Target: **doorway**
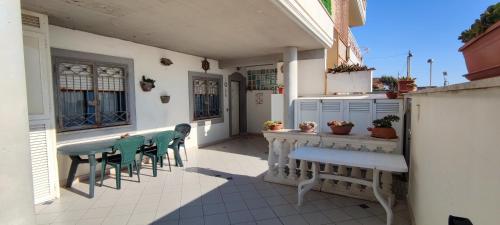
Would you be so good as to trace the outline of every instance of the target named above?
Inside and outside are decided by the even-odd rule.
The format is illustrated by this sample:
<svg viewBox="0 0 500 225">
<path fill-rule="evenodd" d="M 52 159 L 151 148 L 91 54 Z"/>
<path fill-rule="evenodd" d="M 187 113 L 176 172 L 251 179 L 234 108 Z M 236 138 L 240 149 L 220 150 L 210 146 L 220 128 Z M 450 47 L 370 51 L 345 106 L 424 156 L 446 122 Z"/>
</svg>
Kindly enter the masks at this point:
<svg viewBox="0 0 500 225">
<path fill-rule="evenodd" d="M 236 136 L 246 132 L 246 79 L 241 73 L 235 72 L 229 76 L 229 132 L 230 136 Z"/>
</svg>

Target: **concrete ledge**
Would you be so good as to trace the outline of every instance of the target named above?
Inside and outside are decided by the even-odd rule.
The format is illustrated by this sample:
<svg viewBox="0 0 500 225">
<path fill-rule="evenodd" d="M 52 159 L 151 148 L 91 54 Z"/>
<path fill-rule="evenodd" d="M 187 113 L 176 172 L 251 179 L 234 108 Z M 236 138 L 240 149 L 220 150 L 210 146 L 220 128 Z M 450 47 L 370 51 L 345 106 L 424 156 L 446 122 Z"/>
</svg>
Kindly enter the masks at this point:
<svg viewBox="0 0 500 225">
<path fill-rule="evenodd" d="M 434 93 L 445 92 L 456 91 L 467 90 L 480 89 L 491 88 L 500 87 L 500 77 L 493 77 L 495 78 L 490 78 L 481 80 L 468 82 L 453 85 L 445 86 L 447 87 L 431 88 L 427 89 L 418 91 L 416 92 L 405 94 L 405 96 L 409 96 L 410 97 L 414 95 L 429 94 Z"/>
</svg>

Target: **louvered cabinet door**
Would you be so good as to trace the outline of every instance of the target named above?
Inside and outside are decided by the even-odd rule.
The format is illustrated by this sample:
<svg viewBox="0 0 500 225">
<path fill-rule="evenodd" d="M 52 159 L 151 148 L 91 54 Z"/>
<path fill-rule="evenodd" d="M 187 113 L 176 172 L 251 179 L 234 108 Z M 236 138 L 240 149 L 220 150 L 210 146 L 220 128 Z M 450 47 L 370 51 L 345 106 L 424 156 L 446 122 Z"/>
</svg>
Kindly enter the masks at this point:
<svg viewBox="0 0 500 225">
<path fill-rule="evenodd" d="M 300 99 L 302 100 L 296 100 L 295 109 L 296 109 L 295 118 L 295 126 L 294 124 L 295 129 L 299 129 L 298 124 L 304 121 L 313 121 L 317 123 L 318 125 L 320 122 L 320 101 L 318 100 L 304 100 Z"/>
<path fill-rule="evenodd" d="M 371 123 L 373 119 L 372 110 L 372 100 L 344 100 L 344 119 L 353 122 L 355 126 L 352 128 L 351 133 L 353 134 L 357 134 L 366 135 L 370 133 L 367 130 L 368 127 L 371 127 Z"/>
<path fill-rule="evenodd" d="M 32 121 L 30 124 L 29 139 L 31 154 L 32 169 L 35 204 L 54 199 L 56 191 L 54 172 L 55 162 L 49 153 L 51 148 L 53 148 L 50 139 L 49 124 L 42 121 Z"/>
<path fill-rule="evenodd" d="M 46 16 L 39 14 L 23 10 L 22 14 L 23 28 L 23 35 L 25 67 L 29 122 L 30 126 L 29 137 L 32 165 L 32 169 L 34 196 L 34 200 L 36 204 L 56 198 L 58 195 L 58 188 L 57 165 L 55 143 L 55 119 L 53 105 L 52 77 L 50 61 L 48 33 L 48 20 Z"/>
<path fill-rule="evenodd" d="M 321 109 L 321 124 L 319 124 L 320 129 L 321 127 L 321 132 L 327 132 L 327 133 L 331 132 L 331 130 L 327 123 L 332 120 L 344 120 L 344 116 L 343 101 L 341 100 L 322 100 Z"/>
</svg>

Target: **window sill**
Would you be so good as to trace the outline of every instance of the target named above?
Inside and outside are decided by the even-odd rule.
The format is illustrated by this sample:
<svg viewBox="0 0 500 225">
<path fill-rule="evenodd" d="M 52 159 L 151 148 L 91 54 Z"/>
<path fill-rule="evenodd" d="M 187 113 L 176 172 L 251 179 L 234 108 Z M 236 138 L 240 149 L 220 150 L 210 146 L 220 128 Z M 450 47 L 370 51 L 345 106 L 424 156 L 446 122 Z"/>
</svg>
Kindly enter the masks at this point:
<svg viewBox="0 0 500 225">
<path fill-rule="evenodd" d="M 67 142 L 71 142 L 84 140 L 89 139 L 94 139 L 97 137 L 102 138 L 106 138 L 107 136 L 112 137 L 116 137 L 117 134 L 123 134 L 129 132 L 135 131 L 136 126 L 132 124 L 122 125 L 110 127 L 97 128 L 91 129 L 80 130 L 70 131 L 61 132 L 57 133 L 57 145 L 63 144 Z"/>
<path fill-rule="evenodd" d="M 197 125 L 198 126 L 204 126 L 216 124 L 220 123 L 224 123 L 224 119 L 221 115 L 221 117 L 208 119 L 194 120 L 191 121 L 191 123 L 193 123 Z"/>
</svg>

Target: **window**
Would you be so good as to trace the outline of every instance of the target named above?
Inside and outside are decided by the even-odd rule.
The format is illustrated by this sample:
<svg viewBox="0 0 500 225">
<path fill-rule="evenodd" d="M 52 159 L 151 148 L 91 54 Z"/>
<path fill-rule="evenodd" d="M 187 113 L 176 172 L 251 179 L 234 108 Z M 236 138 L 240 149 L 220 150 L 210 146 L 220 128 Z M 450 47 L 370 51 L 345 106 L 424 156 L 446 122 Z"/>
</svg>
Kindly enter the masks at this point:
<svg viewBox="0 0 500 225">
<path fill-rule="evenodd" d="M 277 86 L 277 69 L 275 68 L 273 69 L 266 69 L 248 70 L 247 73 L 248 82 L 247 85 L 248 90 L 274 90 Z"/>
<path fill-rule="evenodd" d="M 56 112 L 57 127 L 59 131 L 64 131 L 79 130 L 114 126 L 130 124 L 130 115 L 128 95 L 128 70 L 126 65 L 94 61 L 80 61 L 73 59 L 56 58 L 54 68 L 55 76 Z"/>
<path fill-rule="evenodd" d="M 191 87 L 190 89 L 192 121 L 212 119 L 217 118 L 222 118 L 222 76 L 218 75 L 213 75 L 193 72 L 189 72 L 190 74 L 190 82 Z"/>
</svg>

